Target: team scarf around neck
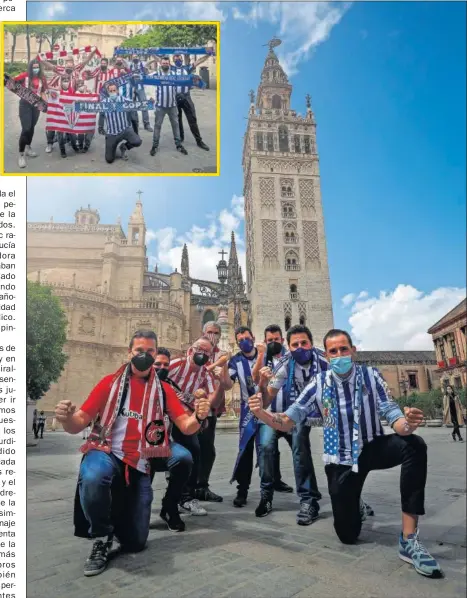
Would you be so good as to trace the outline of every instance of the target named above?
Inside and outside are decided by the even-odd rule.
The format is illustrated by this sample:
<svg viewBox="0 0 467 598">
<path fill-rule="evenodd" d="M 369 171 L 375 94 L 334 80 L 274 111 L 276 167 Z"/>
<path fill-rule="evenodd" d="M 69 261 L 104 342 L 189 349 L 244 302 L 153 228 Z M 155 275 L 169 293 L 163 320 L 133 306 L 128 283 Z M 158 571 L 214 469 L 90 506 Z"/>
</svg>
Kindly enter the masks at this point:
<svg viewBox="0 0 467 598">
<path fill-rule="evenodd" d="M 256 435 L 258 428 L 258 420 L 250 410 L 247 402 L 241 399 L 240 416 L 239 439 L 239 450 L 230 482 L 231 484 L 236 478 L 236 472 L 242 456 L 251 438 Z M 241 359 L 243 366 L 247 389 L 248 397 L 252 396 L 257 392 L 257 388 L 253 381 L 251 373 L 251 361 L 241 352 Z M 256 448 L 258 453 L 258 445 L 256 442 Z"/>
<path fill-rule="evenodd" d="M 8 75 L 4 73 L 4 86 L 20 98 L 24 100 L 41 112 L 47 112 L 47 102 L 45 101 L 29 87 L 29 80 L 26 81 L 26 86 L 23 86 L 20 81 L 16 81 Z"/>
<path fill-rule="evenodd" d="M 111 99 L 103 99 L 99 102 L 74 102 L 74 108 L 75 112 L 92 113 L 127 112 L 154 110 L 154 100 L 138 100 L 134 101 L 124 98 L 123 101 L 115 101 Z"/>
<path fill-rule="evenodd" d="M 363 367 L 355 365 L 355 388 L 352 400 L 353 417 L 352 438 L 352 445 L 350 461 L 345 463 L 341 463 L 339 457 L 339 435 L 338 422 L 340 417 L 338 399 L 338 391 L 331 370 L 326 371 L 323 377 L 324 379 L 322 400 L 323 410 L 323 440 L 324 444 L 323 455 L 323 460 L 325 464 L 342 464 L 351 465 L 354 472 L 358 472 L 358 460 L 360 453 L 360 445 L 359 441 L 360 427 L 360 418 L 364 384 Z"/>
<path fill-rule="evenodd" d="M 152 367 L 144 391 L 141 426 L 142 435 L 141 442 L 141 457 L 146 459 L 153 458 L 168 458 L 171 454 L 169 439 L 169 424 L 164 415 L 164 396 L 161 384 L 154 367 Z M 107 453 L 111 453 L 112 443 L 112 430 L 122 407 L 123 402 L 129 389 L 131 372 L 131 364 L 129 363 L 121 366 L 114 375 L 108 399 L 106 404 L 87 440 L 80 450 L 85 454 L 91 450 L 99 450 Z"/>
</svg>

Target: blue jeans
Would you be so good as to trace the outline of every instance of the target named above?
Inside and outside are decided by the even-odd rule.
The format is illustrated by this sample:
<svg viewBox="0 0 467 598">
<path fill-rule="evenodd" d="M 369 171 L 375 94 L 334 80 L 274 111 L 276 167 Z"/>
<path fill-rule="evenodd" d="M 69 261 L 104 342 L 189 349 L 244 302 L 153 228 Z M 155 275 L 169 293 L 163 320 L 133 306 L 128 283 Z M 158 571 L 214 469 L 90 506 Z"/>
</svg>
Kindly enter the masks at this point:
<svg viewBox="0 0 467 598">
<path fill-rule="evenodd" d="M 193 464 L 193 459 L 189 450 L 180 444 L 174 442 L 170 443 L 172 453 L 169 458 L 150 459 L 151 476 L 151 483 L 156 472 L 168 471 L 170 473 L 168 486 L 162 502 L 164 508 L 170 509 L 176 508 L 181 499 L 183 489 L 189 479 Z"/>
<path fill-rule="evenodd" d="M 100 538 L 114 534 L 125 549 L 133 552 L 137 552 L 144 549 L 148 537 L 153 495 L 150 476 L 129 468 L 129 486 L 125 479 L 125 464 L 113 455 L 96 450 L 91 450 L 86 455 L 81 463 L 78 482 L 80 500 L 83 512 L 89 524 L 89 535 L 94 538 Z"/>
<path fill-rule="evenodd" d="M 317 503 L 322 497 L 318 489 L 311 452 L 310 439 L 310 427 L 299 424 L 289 433 L 279 432 L 266 425 L 259 425 L 259 463 L 261 483 L 261 495 L 263 499 L 272 500 L 274 492 L 275 471 L 274 464 L 278 451 L 278 438 L 284 437 L 292 449 L 294 471 L 297 493 L 300 499 L 300 503 Z"/>
</svg>

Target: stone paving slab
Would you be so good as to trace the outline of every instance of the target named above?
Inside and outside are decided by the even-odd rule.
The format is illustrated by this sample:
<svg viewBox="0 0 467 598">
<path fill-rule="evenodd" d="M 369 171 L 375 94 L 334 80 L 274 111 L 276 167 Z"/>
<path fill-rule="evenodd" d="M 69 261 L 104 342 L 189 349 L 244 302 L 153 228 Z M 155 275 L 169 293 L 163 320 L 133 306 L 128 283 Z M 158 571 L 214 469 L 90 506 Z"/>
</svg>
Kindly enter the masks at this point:
<svg viewBox="0 0 467 598">
<path fill-rule="evenodd" d="M 128 152 L 129 159 L 124 163 L 119 157 L 111 165 L 105 162 L 105 145 L 104 136 L 97 134 L 97 129 L 88 153 L 76 155 L 67 145 L 68 158 L 62 159 L 56 142 L 52 154 L 45 154 L 46 142 L 46 115 L 41 114 L 35 130 L 32 146 L 39 156 L 28 160 L 27 168 L 21 170 L 18 165 L 18 142 L 21 129 L 18 113 L 19 98 L 10 92 L 5 91 L 5 108 L 4 167 L 6 173 L 14 173 L 27 175 L 33 173 L 58 174 L 87 174 L 104 173 L 110 175 L 116 173 L 141 174 L 160 173 L 190 173 L 197 172 L 214 173 L 218 172 L 217 161 L 217 129 L 216 116 L 217 96 L 215 90 L 193 90 L 192 95 L 195 104 L 200 131 L 204 141 L 211 148 L 208 152 L 197 147 L 184 116 L 185 141 L 184 145 L 189 154 L 185 156 L 176 151 L 168 116 L 164 119 L 158 153 L 153 158 L 149 154 L 152 144 L 152 133 L 144 131 L 141 125 L 142 119 L 140 114 L 140 136 L 143 142 L 141 146 Z M 154 112 L 150 112 L 150 125 L 154 126 Z"/>
<path fill-rule="evenodd" d="M 161 496 L 165 488 L 164 474 L 156 474 L 153 513 L 154 528 L 150 533 L 147 550 L 137 555 L 122 555 L 111 562 L 107 571 L 96 578 L 84 578 L 82 571 L 91 543 L 72 537 L 72 510 L 77 471 L 81 456 L 77 451 L 82 440 L 60 432 L 48 433 L 38 446 L 28 450 L 28 598 L 94 598 L 105 596 L 116 598 L 210 598 L 316 598 L 372 598 L 410 596 L 414 598 L 453 598 L 466 594 L 466 445 L 453 443 L 446 429 L 421 429 L 420 434 L 426 439 L 429 449 L 429 471 L 427 489 L 427 515 L 420 526 L 423 542 L 440 561 L 446 574 L 443 580 L 426 580 L 398 558 L 397 543 L 400 525 L 399 468 L 370 474 L 364 489 L 365 499 L 374 507 L 376 515 L 365 522 L 359 543 L 353 546 L 342 545 L 334 534 L 330 504 L 321 459 L 322 430 L 314 429 L 311 434 L 318 482 L 323 495 L 321 506 L 322 517 L 310 527 L 298 527 L 294 521 L 299 502 L 295 495 L 276 494 L 271 515 L 261 520 L 253 515 L 259 497 L 259 481 L 255 470 L 248 506 L 237 510 L 231 505 L 236 490 L 229 482 L 238 440 L 236 434 L 220 431 L 216 437 L 217 458 L 211 478 L 212 489 L 224 496 L 224 503 L 207 504 L 208 517 L 186 517 L 187 531 L 181 534 L 171 533 L 158 518 Z M 292 458 L 288 446 L 280 441 L 283 480 L 293 484 Z"/>
</svg>

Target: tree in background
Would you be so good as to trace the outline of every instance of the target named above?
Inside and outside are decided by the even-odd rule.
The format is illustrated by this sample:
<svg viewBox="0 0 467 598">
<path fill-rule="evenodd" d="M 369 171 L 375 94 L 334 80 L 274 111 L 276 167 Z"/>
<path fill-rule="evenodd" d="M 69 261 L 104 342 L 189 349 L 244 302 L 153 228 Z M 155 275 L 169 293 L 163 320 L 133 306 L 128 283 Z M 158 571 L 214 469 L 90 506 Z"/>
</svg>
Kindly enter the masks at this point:
<svg viewBox="0 0 467 598">
<path fill-rule="evenodd" d="M 14 63 L 14 58 L 16 46 L 17 36 L 26 33 L 26 25 L 5 25 L 4 30 L 12 35 L 13 41 L 12 39 L 11 54 L 10 61 Z"/>
<path fill-rule="evenodd" d="M 151 26 L 149 30 L 144 33 L 135 35 L 121 44 L 121 47 L 134 47 L 138 48 L 161 47 L 182 47 L 205 46 L 208 42 L 212 40 L 216 41 L 217 29 L 216 25 L 158 25 Z"/>
<path fill-rule="evenodd" d="M 50 47 L 50 51 L 52 51 L 55 44 L 64 37 L 67 32 L 71 30 L 76 30 L 79 28 L 68 25 L 41 25 L 40 23 L 30 25 L 30 34 L 38 39 L 41 48 L 43 41 L 47 41 Z"/>
<path fill-rule="evenodd" d="M 67 360 L 67 356 L 63 351 L 63 347 L 66 341 L 66 334 L 67 320 L 58 298 L 53 295 L 51 287 L 45 286 L 37 282 L 27 280 L 27 389 L 28 399 L 38 400 L 49 390 L 51 383 L 58 380 Z"/>
</svg>

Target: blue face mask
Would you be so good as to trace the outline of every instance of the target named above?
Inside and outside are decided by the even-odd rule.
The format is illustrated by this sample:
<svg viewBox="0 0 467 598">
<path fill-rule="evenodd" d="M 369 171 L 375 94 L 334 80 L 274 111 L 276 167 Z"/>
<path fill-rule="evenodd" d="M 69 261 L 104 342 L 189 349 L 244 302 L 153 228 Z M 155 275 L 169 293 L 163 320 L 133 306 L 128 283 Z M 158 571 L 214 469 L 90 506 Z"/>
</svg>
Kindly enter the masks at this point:
<svg viewBox="0 0 467 598">
<path fill-rule="evenodd" d="M 174 61 L 175 66 L 180 67 L 184 64 L 183 63 L 182 60 L 179 59 Z"/>
<path fill-rule="evenodd" d="M 248 338 L 245 338 L 238 342 L 240 350 L 244 353 L 249 353 L 253 350 L 254 346 L 254 341 Z"/>
<path fill-rule="evenodd" d="M 335 357 L 330 359 L 330 367 L 333 372 L 339 375 L 344 375 L 348 373 L 351 369 L 353 365 L 352 356 L 342 356 L 340 357 Z"/>
<path fill-rule="evenodd" d="M 116 99 L 118 95 L 117 93 L 113 92 L 114 93 L 109 93 L 109 97 L 112 99 Z"/>
<path fill-rule="evenodd" d="M 292 351 L 291 352 L 292 357 L 301 365 L 303 365 L 311 361 L 312 359 L 313 354 L 312 349 L 305 349 L 301 347 L 299 347 L 299 348 Z"/>
</svg>

